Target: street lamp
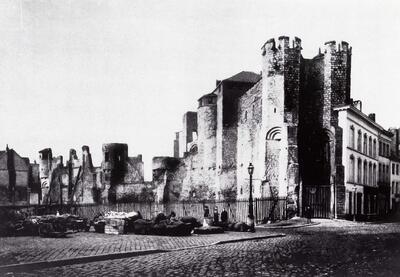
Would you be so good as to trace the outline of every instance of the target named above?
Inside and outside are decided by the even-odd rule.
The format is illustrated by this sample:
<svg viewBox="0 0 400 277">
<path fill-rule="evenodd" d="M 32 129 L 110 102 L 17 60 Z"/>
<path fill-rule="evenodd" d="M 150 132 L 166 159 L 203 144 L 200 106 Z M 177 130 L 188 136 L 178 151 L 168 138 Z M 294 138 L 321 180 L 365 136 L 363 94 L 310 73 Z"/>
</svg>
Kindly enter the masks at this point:
<svg viewBox="0 0 400 277">
<path fill-rule="evenodd" d="M 251 162 L 250 164 L 249 162 L 248 171 L 250 177 L 250 181 L 249 185 L 250 189 L 249 194 L 249 214 L 248 216 L 250 220 L 250 230 L 251 232 L 255 232 L 254 221 L 253 206 L 252 187 L 252 176 L 254 171 L 254 167 Z"/>
<path fill-rule="evenodd" d="M 354 205 L 353 210 L 354 208 L 353 219 L 354 223 L 356 220 L 356 215 L 357 205 L 356 207 L 357 203 L 356 204 L 357 200 L 357 188 L 355 184 L 354 187 Z"/>
</svg>

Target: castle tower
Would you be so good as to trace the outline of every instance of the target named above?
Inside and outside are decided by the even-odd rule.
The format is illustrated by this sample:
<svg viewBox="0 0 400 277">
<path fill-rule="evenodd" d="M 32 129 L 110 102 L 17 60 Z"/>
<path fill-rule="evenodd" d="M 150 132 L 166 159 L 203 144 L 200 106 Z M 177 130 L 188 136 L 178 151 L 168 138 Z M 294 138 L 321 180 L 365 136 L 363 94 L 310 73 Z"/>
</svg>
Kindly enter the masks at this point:
<svg viewBox="0 0 400 277">
<path fill-rule="evenodd" d="M 324 60 L 324 81 L 323 104 L 323 128 L 329 128 L 331 124 L 335 125 L 336 120 L 332 115 L 332 109 L 339 105 L 350 104 L 350 89 L 351 57 L 352 50 L 348 43 L 343 41 L 337 45 L 335 41 L 330 41 L 325 43 Z"/>
<path fill-rule="evenodd" d="M 215 168 L 216 164 L 216 140 L 217 118 L 217 95 L 213 93 L 202 96 L 198 101 L 199 103 L 197 115 L 198 115 L 198 153 L 202 160 L 201 165 L 204 169 Z"/>
<path fill-rule="evenodd" d="M 323 172 L 325 177 L 324 185 L 329 186 L 331 195 L 330 206 L 331 216 L 333 216 L 335 207 L 335 199 L 345 199 L 344 174 L 344 170 L 342 160 L 342 149 L 336 146 L 336 141 L 342 141 L 343 137 L 343 130 L 338 127 L 338 115 L 333 112 L 334 107 L 351 103 L 350 88 L 351 82 L 351 60 L 352 48 L 344 41 L 338 44 L 335 41 L 325 42 L 324 61 L 324 83 L 323 100 L 322 123 L 322 144 L 321 149 L 323 165 Z M 345 205 L 343 201 L 338 201 L 336 209 L 337 213 L 343 213 Z"/>
<path fill-rule="evenodd" d="M 299 110 L 300 75 L 301 51 L 301 40 L 296 37 L 292 40 L 285 36 L 280 36 L 277 42 L 273 39 L 268 40 L 262 48 L 262 76 L 263 80 L 262 87 L 262 129 L 261 133 L 266 142 L 260 144 L 260 153 L 265 153 L 265 155 L 260 155 L 259 170 L 255 172 L 265 184 L 273 193 L 282 196 L 288 195 L 288 201 L 289 205 L 293 205 L 294 212 L 297 212 L 298 177 L 298 162 L 297 137 Z"/>
</svg>

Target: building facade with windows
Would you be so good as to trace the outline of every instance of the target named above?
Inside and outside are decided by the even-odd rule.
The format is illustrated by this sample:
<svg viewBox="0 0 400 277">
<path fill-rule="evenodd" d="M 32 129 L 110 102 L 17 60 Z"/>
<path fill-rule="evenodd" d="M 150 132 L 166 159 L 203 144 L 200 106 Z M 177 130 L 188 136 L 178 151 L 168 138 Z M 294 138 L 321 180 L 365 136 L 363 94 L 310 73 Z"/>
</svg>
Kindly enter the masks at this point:
<svg viewBox="0 0 400 277">
<path fill-rule="evenodd" d="M 390 181 L 391 175 L 391 159 L 390 161 L 391 154 L 391 147 L 390 147 L 392 140 L 392 134 L 386 130 L 382 130 L 379 135 L 378 154 L 378 159 L 379 163 L 378 168 L 378 184 L 379 188 L 378 199 L 378 213 L 382 215 L 388 214 L 390 210 L 390 193 L 391 185 Z"/>
<path fill-rule="evenodd" d="M 390 210 L 396 210 L 397 206 L 398 205 L 396 204 L 400 202 L 400 159 L 392 154 L 390 161 L 390 166 L 391 170 L 390 175 Z"/>
<path fill-rule="evenodd" d="M 353 105 L 348 105 L 336 108 L 339 120 L 339 126 L 343 128 L 342 153 L 342 160 L 344 167 L 345 193 L 345 213 L 349 216 L 369 216 L 378 214 L 378 168 L 379 164 L 378 155 L 378 142 L 380 134 L 384 129 L 374 121 L 374 115 L 365 115 L 360 109 Z"/>
</svg>

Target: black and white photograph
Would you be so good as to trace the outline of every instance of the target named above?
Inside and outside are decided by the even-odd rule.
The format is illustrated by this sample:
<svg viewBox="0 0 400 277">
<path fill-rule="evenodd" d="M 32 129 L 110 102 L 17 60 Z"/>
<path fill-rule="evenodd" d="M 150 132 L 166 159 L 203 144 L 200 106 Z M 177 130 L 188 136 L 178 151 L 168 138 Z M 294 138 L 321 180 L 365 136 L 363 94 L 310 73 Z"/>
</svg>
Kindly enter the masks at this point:
<svg viewBox="0 0 400 277">
<path fill-rule="evenodd" d="M 10 277 L 187 276 L 400 276 L 400 83 L 400 2 L 393 0 L 254 0 L 195 1 L 191 0 L 0 0 L 0 276 Z"/>
</svg>

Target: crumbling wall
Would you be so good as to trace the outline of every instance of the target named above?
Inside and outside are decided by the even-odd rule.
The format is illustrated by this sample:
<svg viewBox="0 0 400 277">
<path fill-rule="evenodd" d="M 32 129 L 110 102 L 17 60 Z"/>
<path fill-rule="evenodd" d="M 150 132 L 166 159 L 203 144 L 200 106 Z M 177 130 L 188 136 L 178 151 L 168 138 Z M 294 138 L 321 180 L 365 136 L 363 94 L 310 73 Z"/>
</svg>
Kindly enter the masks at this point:
<svg viewBox="0 0 400 277">
<path fill-rule="evenodd" d="M 116 188 L 116 194 L 117 202 L 154 202 L 155 200 L 155 188 L 153 184 L 153 182 L 144 182 L 142 183 L 129 184 L 117 185 Z"/>
<path fill-rule="evenodd" d="M 29 203 L 30 184 L 31 176 L 31 170 L 28 158 L 23 158 L 16 153 L 13 149 L 9 149 L 7 145 L 6 151 L 0 151 L 0 203 L 5 204 L 25 205 Z"/>
<path fill-rule="evenodd" d="M 261 167 L 259 163 L 260 157 L 260 151 L 259 144 L 264 142 L 261 135 L 262 107 L 261 99 L 262 89 L 262 82 L 260 81 L 248 91 L 239 99 L 238 110 L 238 123 L 237 158 L 237 198 L 242 199 L 247 199 L 249 192 L 249 179 L 248 168 L 250 161 L 254 166 L 254 176 L 259 176 L 259 172 Z M 267 192 L 260 179 L 256 178 L 253 182 L 254 188 L 254 197 L 267 196 Z"/>
<path fill-rule="evenodd" d="M 183 124 L 182 137 L 184 145 L 183 153 L 184 152 L 188 152 L 191 150 L 187 148 L 187 145 L 195 140 L 196 140 L 196 136 L 198 128 L 197 116 L 197 112 L 189 111 L 184 114 L 183 119 Z"/>
</svg>

